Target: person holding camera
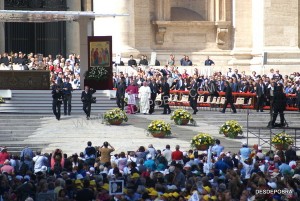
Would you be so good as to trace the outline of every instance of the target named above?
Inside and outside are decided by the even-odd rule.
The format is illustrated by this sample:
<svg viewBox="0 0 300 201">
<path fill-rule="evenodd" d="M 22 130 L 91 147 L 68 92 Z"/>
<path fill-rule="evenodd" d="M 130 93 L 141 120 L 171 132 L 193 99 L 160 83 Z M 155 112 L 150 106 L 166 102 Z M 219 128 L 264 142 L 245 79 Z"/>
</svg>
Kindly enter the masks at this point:
<svg viewBox="0 0 300 201">
<path fill-rule="evenodd" d="M 61 111 L 61 106 L 63 98 L 63 93 L 60 86 L 59 85 L 55 85 L 57 86 L 53 87 L 52 94 L 53 101 L 52 103 L 52 107 L 53 113 L 56 117 L 57 120 L 60 120 L 61 113 L 60 109 Z"/>
<path fill-rule="evenodd" d="M 89 120 L 90 119 L 91 105 L 93 101 L 92 93 L 93 94 L 97 91 L 95 90 L 94 89 L 89 87 L 90 86 L 85 86 L 85 90 L 83 91 L 81 96 L 81 100 L 83 103 L 83 111 L 85 112 L 87 120 Z"/>
<path fill-rule="evenodd" d="M 66 82 L 63 83 L 63 87 L 64 99 L 63 98 L 64 106 L 64 115 L 67 115 L 67 113 L 70 117 L 71 109 L 71 103 L 72 95 L 71 93 L 73 90 L 72 86 L 70 82 L 70 78 L 68 76 L 66 79 Z"/>
<path fill-rule="evenodd" d="M 110 142 L 109 144 L 106 140 L 101 147 L 100 147 L 98 151 L 99 151 L 101 156 L 100 161 L 101 164 L 104 164 L 110 162 L 111 157 L 111 153 L 114 151 L 115 151 L 114 147 L 110 145 Z"/>
<path fill-rule="evenodd" d="M 284 112 L 286 108 L 286 103 L 287 101 L 286 96 L 283 92 L 283 86 L 280 82 L 275 89 L 274 94 L 273 105 L 273 109 L 274 113 L 273 114 L 271 127 L 275 127 L 275 123 L 279 112 L 280 118 L 280 127 L 284 127 L 285 125 L 285 120 L 283 111 Z"/>
</svg>

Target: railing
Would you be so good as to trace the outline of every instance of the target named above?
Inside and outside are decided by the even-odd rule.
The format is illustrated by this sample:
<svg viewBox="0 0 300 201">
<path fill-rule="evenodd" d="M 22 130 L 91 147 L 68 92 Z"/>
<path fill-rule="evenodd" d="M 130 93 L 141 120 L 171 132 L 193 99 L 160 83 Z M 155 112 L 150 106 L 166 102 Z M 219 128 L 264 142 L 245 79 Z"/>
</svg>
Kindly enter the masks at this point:
<svg viewBox="0 0 300 201">
<path fill-rule="evenodd" d="M 232 93 L 234 98 L 234 103 L 238 97 L 251 98 L 252 98 L 251 104 L 249 105 L 245 104 L 240 106 L 239 109 L 253 109 L 255 108 L 256 100 L 256 94 L 254 93 L 234 93 L 236 92 Z M 180 98 L 183 95 L 189 95 L 190 92 L 188 91 L 176 90 L 172 90 L 171 89 L 170 94 L 179 95 Z M 204 96 L 207 98 L 208 95 L 209 97 L 209 92 L 207 91 L 199 91 L 199 96 Z M 286 110 L 289 111 L 296 111 L 299 109 L 295 107 L 287 107 Z M 210 105 L 205 103 L 198 103 L 198 106 L 201 107 L 210 107 Z M 287 98 L 296 98 L 296 95 L 294 94 L 286 94 Z M 219 96 L 222 97 L 226 96 L 225 95 L 225 92 L 219 92 Z M 270 106 L 264 106 L 264 108 L 262 109 L 269 110 L 270 108 Z M 175 103 L 180 101 L 172 100 L 175 105 L 177 104 Z"/>
<path fill-rule="evenodd" d="M 252 114 L 247 109 L 247 123 L 246 127 L 247 131 L 247 137 L 246 135 L 247 144 L 249 144 L 249 139 L 257 139 L 257 142 L 258 146 L 262 146 L 267 145 L 270 149 L 271 150 L 273 146 L 272 142 L 271 141 L 274 135 L 278 134 L 282 132 L 285 132 L 290 135 L 293 139 L 294 143 L 292 146 L 294 146 L 296 150 L 300 150 L 299 141 L 297 142 L 300 136 L 300 128 L 297 124 L 296 122 L 299 122 L 299 119 L 295 119 L 294 121 L 290 121 L 288 118 L 289 123 L 285 120 L 285 125 L 284 127 L 272 128 L 268 127 L 269 121 L 271 121 L 271 114 L 259 114 L 261 115 L 269 116 L 263 119 L 267 120 L 260 123 L 266 124 L 262 126 L 257 126 L 251 125 L 248 123 L 252 121 L 251 120 L 250 118 Z M 299 114 L 290 112 L 286 112 L 285 114 L 285 118 L 288 114 L 291 119 L 299 117 Z M 255 118 L 257 117 L 256 115 Z"/>
</svg>

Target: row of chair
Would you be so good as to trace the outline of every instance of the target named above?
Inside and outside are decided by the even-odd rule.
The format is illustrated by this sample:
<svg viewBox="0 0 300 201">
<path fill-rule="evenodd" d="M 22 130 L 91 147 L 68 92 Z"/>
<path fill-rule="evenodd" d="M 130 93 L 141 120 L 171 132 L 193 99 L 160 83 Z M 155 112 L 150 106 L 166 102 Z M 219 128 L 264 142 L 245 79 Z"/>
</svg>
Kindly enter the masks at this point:
<svg viewBox="0 0 300 201">
<path fill-rule="evenodd" d="M 211 98 L 211 96 L 207 96 L 206 102 L 205 100 L 205 96 L 199 96 L 197 103 L 198 107 L 205 109 L 205 108 L 209 108 L 210 110 L 220 108 L 224 106 L 226 100 L 225 97 L 215 97 Z M 183 94 L 180 100 L 174 100 L 175 98 L 170 97 L 169 100 L 168 99 L 170 105 L 176 107 L 181 108 L 185 108 L 189 106 L 189 103 L 188 96 Z M 252 103 L 252 98 L 250 98 L 245 102 L 245 98 L 241 97 L 238 97 L 235 102 L 234 104 L 238 109 L 245 108 L 250 108 L 250 107 Z M 156 96 L 156 102 L 160 102 L 161 100 L 161 94 L 158 94 L 157 98 Z"/>
</svg>

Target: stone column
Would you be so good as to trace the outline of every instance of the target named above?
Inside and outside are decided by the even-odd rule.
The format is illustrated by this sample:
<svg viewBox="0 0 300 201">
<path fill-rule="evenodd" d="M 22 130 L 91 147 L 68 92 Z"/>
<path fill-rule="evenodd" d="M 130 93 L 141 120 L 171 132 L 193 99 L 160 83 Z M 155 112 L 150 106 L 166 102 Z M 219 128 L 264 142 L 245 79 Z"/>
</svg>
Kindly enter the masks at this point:
<svg viewBox="0 0 300 201">
<path fill-rule="evenodd" d="M 5 24 L 4 22 L 0 22 L 0 51 L 1 53 L 5 52 Z M 4 1 L 0 1 L 0 10 L 4 10 Z"/>
<path fill-rule="evenodd" d="M 156 9 L 156 17 L 158 21 L 159 21 L 163 20 L 164 16 L 164 1 L 162 0 L 157 0 L 155 1 Z"/>
<path fill-rule="evenodd" d="M 164 16 L 164 20 L 166 21 L 170 21 L 171 19 L 171 5 L 170 7 L 171 3 L 170 5 L 170 0 L 163 0 L 164 2 L 164 13 L 163 11 Z"/>
<path fill-rule="evenodd" d="M 215 0 L 215 21 L 219 21 L 220 19 L 220 3 L 219 5 L 220 1 L 221 0 Z"/>
<path fill-rule="evenodd" d="M 234 0 L 233 3 L 233 14 L 234 20 L 233 18 L 234 38 L 234 48 L 232 52 L 233 58 L 229 62 L 230 65 L 250 65 L 250 61 L 252 58 L 251 54 L 252 48 L 252 0 L 244 0 L 242 1 L 238 0 Z"/>
<path fill-rule="evenodd" d="M 87 37 L 89 36 L 89 31 L 90 33 L 92 32 L 88 29 L 92 26 L 89 25 L 93 22 L 89 19 L 91 18 L 81 17 L 78 21 L 77 23 L 80 28 L 78 32 L 79 32 L 79 44 L 80 52 L 79 50 L 80 56 L 80 68 L 81 72 L 80 75 L 81 85 L 81 89 L 84 89 L 84 74 L 88 69 L 88 41 Z M 78 40 L 77 43 L 78 45 Z"/>
<path fill-rule="evenodd" d="M 226 0 L 222 0 L 222 21 L 226 21 L 227 20 L 226 17 Z"/>
<path fill-rule="evenodd" d="M 80 50 L 79 43 L 78 45 L 79 37 L 79 29 L 81 29 L 78 24 L 77 22 L 73 22 L 69 21 L 70 22 L 66 22 L 66 51 L 67 57 L 70 53 L 74 53 L 78 54 Z M 81 11 L 81 0 L 67 0 L 67 3 L 68 11 Z"/>
<path fill-rule="evenodd" d="M 208 5 L 208 20 L 211 21 L 215 21 L 215 0 L 209 0 Z"/>
</svg>

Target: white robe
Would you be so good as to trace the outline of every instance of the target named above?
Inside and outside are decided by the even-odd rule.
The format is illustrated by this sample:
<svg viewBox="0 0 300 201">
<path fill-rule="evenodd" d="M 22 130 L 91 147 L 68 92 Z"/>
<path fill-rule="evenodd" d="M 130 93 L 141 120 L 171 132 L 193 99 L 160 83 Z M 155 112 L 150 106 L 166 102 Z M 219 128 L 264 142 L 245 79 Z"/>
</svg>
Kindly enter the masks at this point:
<svg viewBox="0 0 300 201">
<path fill-rule="evenodd" d="M 140 113 L 148 113 L 150 108 L 150 103 L 149 99 L 151 98 L 151 91 L 149 86 L 141 86 L 139 90 L 140 106 Z"/>
</svg>

